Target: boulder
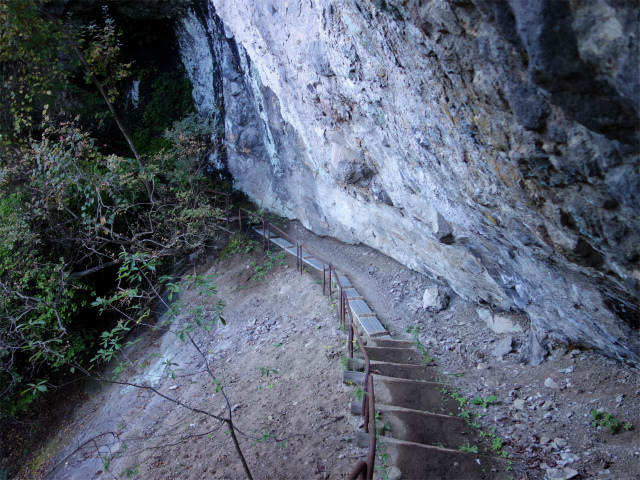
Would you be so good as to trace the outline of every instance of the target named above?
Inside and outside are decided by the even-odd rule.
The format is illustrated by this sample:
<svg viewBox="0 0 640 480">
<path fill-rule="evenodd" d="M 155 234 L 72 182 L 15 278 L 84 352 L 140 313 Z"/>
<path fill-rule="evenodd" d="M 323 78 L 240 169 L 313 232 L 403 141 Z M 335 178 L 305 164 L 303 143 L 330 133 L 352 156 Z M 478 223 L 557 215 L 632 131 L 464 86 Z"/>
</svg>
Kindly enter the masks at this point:
<svg viewBox="0 0 640 480">
<path fill-rule="evenodd" d="M 428 311 L 433 312 L 440 312 L 448 307 L 450 300 L 450 296 L 448 290 L 439 286 L 433 286 L 426 289 L 423 295 L 423 308 Z"/>
</svg>

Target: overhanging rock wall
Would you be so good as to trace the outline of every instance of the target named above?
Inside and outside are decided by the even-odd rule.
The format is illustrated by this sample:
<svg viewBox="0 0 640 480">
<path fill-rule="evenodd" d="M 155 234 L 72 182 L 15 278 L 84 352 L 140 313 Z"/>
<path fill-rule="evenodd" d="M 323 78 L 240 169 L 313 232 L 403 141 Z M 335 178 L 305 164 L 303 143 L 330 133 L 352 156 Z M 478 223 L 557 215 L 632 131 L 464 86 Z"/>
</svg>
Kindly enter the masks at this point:
<svg viewBox="0 0 640 480">
<path fill-rule="evenodd" d="M 638 12 L 632 1 L 594 0 L 588 2 L 509 0 L 221 0 L 142 2 L 120 0 L 111 3 L 121 14 L 141 19 L 161 16 L 175 18 L 180 54 L 194 84 L 199 110 L 224 120 L 227 161 L 236 184 L 258 203 L 285 216 L 298 219 L 315 232 L 373 246 L 414 269 L 450 285 L 460 296 L 494 310 L 526 312 L 531 321 L 530 361 L 539 362 L 545 337 L 583 345 L 640 365 L 639 295 L 640 291 L 640 252 L 638 132 L 639 85 Z M 60 11 L 90 8 L 96 0 L 54 2 Z"/>
<path fill-rule="evenodd" d="M 637 299 L 639 290 L 638 155 L 638 11 L 630 4 L 602 0 L 582 5 L 552 0 L 528 1 L 235 0 L 211 0 L 224 23 L 229 55 L 223 68 L 229 165 L 237 185 L 263 206 L 300 221 L 315 232 L 373 246 L 414 269 L 447 283 L 465 299 L 499 310 L 523 310 L 532 321 L 532 351 L 546 336 L 588 346 L 636 364 L 640 363 Z"/>
</svg>

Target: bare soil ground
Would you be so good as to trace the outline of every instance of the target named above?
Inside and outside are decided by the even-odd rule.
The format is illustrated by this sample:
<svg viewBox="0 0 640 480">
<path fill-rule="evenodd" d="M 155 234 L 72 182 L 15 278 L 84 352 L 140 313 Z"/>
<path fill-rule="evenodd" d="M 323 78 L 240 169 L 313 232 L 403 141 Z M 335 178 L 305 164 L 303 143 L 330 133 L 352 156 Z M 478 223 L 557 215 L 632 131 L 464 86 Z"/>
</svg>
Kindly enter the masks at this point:
<svg viewBox="0 0 640 480">
<path fill-rule="evenodd" d="M 526 322 L 522 333 L 512 333 L 516 351 L 497 358 L 491 354 L 497 343 L 508 334 L 495 334 L 478 315 L 475 306 L 455 296 L 446 310 L 433 314 L 422 309 L 422 294 L 433 282 L 370 248 L 344 244 L 334 239 L 316 237 L 295 222 L 284 222 L 284 228 L 319 256 L 343 271 L 396 339 L 412 339 L 407 330 L 419 327 L 420 338 L 438 361 L 451 386 L 468 398 L 498 396 L 487 408 L 473 407 L 485 431 L 495 430 L 516 464 L 514 479 L 579 478 L 640 479 L 640 383 L 637 370 L 587 351 L 562 347 L 551 348 L 548 360 L 536 367 L 520 365 L 517 349 L 527 336 Z M 219 295 L 226 303 L 224 314 L 227 325 L 198 340 L 227 387 L 237 424 L 246 435 L 240 438 L 255 478 L 343 478 L 366 452 L 355 447 L 354 436 L 362 418 L 349 416 L 348 405 L 353 388 L 342 386 L 342 357 L 345 353 L 345 335 L 337 327 L 336 308 L 323 294 L 318 275 L 296 274 L 294 258 L 276 259 L 261 281 L 253 280 L 256 266 L 264 266 L 265 256 L 255 250 L 205 267 L 217 276 Z M 224 427 L 147 391 L 121 386 L 88 384 L 88 400 L 80 405 L 46 450 L 59 452 L 36 473 L 25 468 L 19 478 L 36 478 L 56 464 L 45 478 L 104 478 L 185 479 L 244 478 L 243 471 Z M 175 340 L 175 335 L 160 336 L 149 331 L 129 354 L 134 366 L 122 374 L 126 378 L 155 385 L 160 392 L 201 409 L 220 414 L 224 402 L 202 370 L 203 361 L 193 347 Z M 614 435 L 608 432 L 607 424 L 592 426 L 592 409 L 611 414 L 623 421 Z M 172 359 L 177 378 L 167 377 L 167 369 L 153 354 L 158 352 Z M 205 303 L 199 296 L 192 301 Z"/>
</svg>

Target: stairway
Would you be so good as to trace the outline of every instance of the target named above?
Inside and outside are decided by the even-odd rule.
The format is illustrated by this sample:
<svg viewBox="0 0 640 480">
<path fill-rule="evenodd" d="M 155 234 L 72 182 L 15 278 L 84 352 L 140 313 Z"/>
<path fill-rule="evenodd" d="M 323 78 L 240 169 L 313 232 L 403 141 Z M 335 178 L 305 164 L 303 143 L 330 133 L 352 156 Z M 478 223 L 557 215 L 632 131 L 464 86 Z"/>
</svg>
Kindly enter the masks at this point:
<svg viewBox="0 0 640 480">
<path fill-rule="evenodd" d="M 315 256 L 305 247 L 271 224 L 267 227 L 251 227 L 255 232 L 266 240 L 268 249 L 272 242 L 287 253 L 296 256 L 298 268 L 304 264 L 323 273 L 323 289 L 329 271 L 329 289 L 334 281 L 345 294 L 359 337 L 364 339 L 375 395 L 375 428 L 378 441 L 371 443 L 370 433 L 358 432 L 356 438 L 358 446 L 371 449 L 369 465 L 373 465 L 372 454 L 374 447 L 378 457 L 376 469 L 397 467 L 403 480 L 452 479 L 510 479 L 508 461 L 491 454 L 491 445 L 461 417 L 459 404 L 445 393 L 447 386 L 440 381 L 436 367 L 423 364 L 423 358 L 411 342 L 393 339 L 346 276 Z M 363 384 L 365 380 L 365 359 L 360 351 L 361 358 L 349 358 L 343 380 L 347 385 Z M 352 415 L 362 415 L 363 404 L 359 401 L 350 405 Z M 372 478 L 374 472 L 363 470 L 366 477 Z M 281 233 L 273 233 L 272 228 Z"/>
<path fill-rule="evenodd" d="M 457 416 L 460 411 L 457 402 L 443 393 L 447 386 L 438 381 L 438 374 L 435 367 L 422 365 L 420 355 L 410 342 L 385 339 L 367 339 L 366 351 L 371 360 L 370 366 L 374 385 L 376 404 L 376 429 L 378 433 L 378 458 L 382 458 L 385 467 L 396 466 L 400 471 L 403 479 L 445 479 L 458 480 L 462 479 L 509 478 L 507 461 L 490 455 L 491 445 L 471 427 L 466 419 Z M 344 372 L 344 383 L 361 383 L 364 378 L 364 360 L 355 357 L 348 362 L 349 371 Z M 369 433 L 357 432 L 357 445 L 365 449 L 369 444 Z M 361 402 L 352 402 L 351 414 L 362 415 Z M 459 450 L 477 445 L 478 453 Z"/>
<path fill-rule="evenodd" d="M 348 299 L 352 314 L 367 335 L 371 337 L 377 337 L 391 339 L 387 331 L 349 280 L 346 275 L 337 270 L 332 270 L 332 276 L 336 278 L 336 282 L 344 289 Z M 259 235 L 265 238 L 270 242 L 282 248 L 283 251 L 291 255 L 299 257 L 304 264 L 318 271 L 325 273 L 330 271 L 330 265 L 320 260 L 305 249 L 304 251 L 297 242 L 293 243 L 293 239 L 284 238 L 284 235 L 275 233 L 260 227 L 253 227 L 253 230 Z M 334 281 L 331 277 L 330 282 Z"/>
</svg>

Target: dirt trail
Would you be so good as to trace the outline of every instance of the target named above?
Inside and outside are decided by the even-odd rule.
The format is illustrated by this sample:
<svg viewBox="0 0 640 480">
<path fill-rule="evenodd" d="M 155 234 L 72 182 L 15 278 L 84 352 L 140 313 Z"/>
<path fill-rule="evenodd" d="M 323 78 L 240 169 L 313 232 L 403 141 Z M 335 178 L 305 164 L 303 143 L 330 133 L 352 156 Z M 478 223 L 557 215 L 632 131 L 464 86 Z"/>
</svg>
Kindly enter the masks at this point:
<svg viewBox="0 0 640 480">
<path fill-rule="evenodd" d="M 515 462 L 523 465 L 516 478 L 550 478 L 566 476 L 630 479 L 640 478 L 640 452 L 639 437 L 640 387 L 637 371 L 585 351 L 554 348 L 548 360 L 536 368 L 519 365 L 517 351 L 528 331 L 512 334 L 515 351 L 496 358 L 491 353 L 505 334 L 495 334 L 479 317 L 474 306 L 454 295 L 448 309 L 432 315 L 421 308 L 423 291 L 434 283 L 374 250 L 315 236 L 295 222 L 284 222 L 284 228 L 324 260 L 332 262 L 345 273 L 395 338 L 411 338 L 406 329 L 419 326 L 421 339 L 439 361 L 443 372 L 465 397 L 496 395 L 499 399 L 485 409 L 474 407 L 485 429 L 495 428 Z M 336 310 L 322 292 L 318 274 L 296 274 L 294 258 L 277 259 L 262 281 L 253 281 L 255 265 L 264 265 L 265 255 L 251 252 L 208 266 L 208 272 L 218 274 L 219 298 L 225 299 L 226 326 L 199 340 L 227 384 L 238 424 L 248 436 L 241 439 L 255 478 L 343 478 L 366 452 L 355 446 L 355 433 L 362 418 L 349 416 L 347 407 L 352 389 L 341 384 L 345 335 L 337 329 Z M 241 467 L 225 433 L 210 422 L 145 391 L 112 386 L 89 390 L 91 398 L 77 410 L 74 420 L 54 441 L 69 445 L 52 460 L 61 464 L 48 478 L 112 478 L 120 474 L 134 478 L 155 479 L 243 478 Z M 161 338 L 149 333 L 131 354 L 134 366 L 124 375 L 155 383 L 162 392 L 218 414 L 223 402 L 202 373 L 202 360 L 194 350 L 168 334 Z M 612 436 L 605 427 L 592 427 L 591 409 L 599 408 L 635 425 Z M 149 356 L 158 351 L 171 355 L 179 370 L 177 380 L 168 377 L 160 361 Z M 103 432 L 114 432 L 101 438 L 101 458 L 94 444 L 73 453 L 85 440 Z M 272 435 L 287 442 L 255 442 L 254 437 L 274 440 Z M 261 368 L 279 371 L 262 377 Z M 105 470 L 105 458 L 110 456 L 109 471 Z"/>
</svg>

